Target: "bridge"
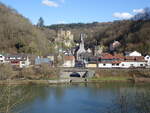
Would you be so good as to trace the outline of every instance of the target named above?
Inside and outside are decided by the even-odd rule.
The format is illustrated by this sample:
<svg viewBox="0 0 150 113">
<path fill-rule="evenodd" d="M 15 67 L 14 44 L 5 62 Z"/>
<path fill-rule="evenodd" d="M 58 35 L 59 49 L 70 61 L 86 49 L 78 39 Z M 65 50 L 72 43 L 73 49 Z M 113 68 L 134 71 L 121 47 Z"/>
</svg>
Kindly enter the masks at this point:
<svg viewBox="0 0 150 113">
<path fill-rule="evenodd" d="M 60 77 L 63 78 L 75 78 L 73 77 L 80 78 L 89 78 L 94 76 L 95 75 L 95 71 L 90 69 L 82 68 L 65 68 L 61 69 L 60 73 Z"/>
</svg>

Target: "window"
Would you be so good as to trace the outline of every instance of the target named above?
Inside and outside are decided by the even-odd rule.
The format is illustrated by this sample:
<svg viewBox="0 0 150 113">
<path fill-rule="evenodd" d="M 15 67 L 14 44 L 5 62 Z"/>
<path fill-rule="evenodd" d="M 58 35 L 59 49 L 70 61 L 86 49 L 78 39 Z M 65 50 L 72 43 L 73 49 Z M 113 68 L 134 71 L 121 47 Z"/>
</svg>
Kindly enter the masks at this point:
<svg viewBox="0 0 150 113">
<path fill-rule="evenodd" d="M 115 66 L 115 64 L 112 64 L 112 66 Z"/>
<path fill-rule="evenodd" d="M 0 56 L 1 59 L 3 57 L 1 56 Z"/>
<path fill-rule="evenodd" d="M 103 66 L 106 66 L 106 64 L 103 64 Z"/>
<path fill-rule="evenodd" d="M 135 65 L 133 64 L 129 65 L 133 67 Z"/>
<path fill-rule="evenodd" d="M 118 66 L 119 66 L 119 63 L 115 64 Z"/>
<path fill-rule="evenodd" d="M 123 63 L 122 66 L 125 66 Z"/>
</svg>

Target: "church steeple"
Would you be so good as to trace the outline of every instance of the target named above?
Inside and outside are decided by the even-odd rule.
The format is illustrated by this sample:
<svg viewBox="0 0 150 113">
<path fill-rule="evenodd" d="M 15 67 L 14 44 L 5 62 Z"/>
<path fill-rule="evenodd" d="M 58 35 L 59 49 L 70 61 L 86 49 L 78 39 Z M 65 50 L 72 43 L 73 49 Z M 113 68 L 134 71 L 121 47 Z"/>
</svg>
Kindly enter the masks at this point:
<svg viewBox="0 0 150 113">
<path fill-rule="evenodd" d="M 80 45 L 80 49 L 84 51 L 85 50 L 84 45 L 84 34 L 81 34 L 80 38 L 81 42 Z"/>
<path fill-rule="evenodd" d="M 81 34 L 80 37 L 81 42 L 80 43 L 79 50 L 77 52 L 77 60 L 80 60 L 80 55 L 81 53 L 85 53 L 86 51 L 84 45 L 84 40 L 85 34 Z"/>
</svg>

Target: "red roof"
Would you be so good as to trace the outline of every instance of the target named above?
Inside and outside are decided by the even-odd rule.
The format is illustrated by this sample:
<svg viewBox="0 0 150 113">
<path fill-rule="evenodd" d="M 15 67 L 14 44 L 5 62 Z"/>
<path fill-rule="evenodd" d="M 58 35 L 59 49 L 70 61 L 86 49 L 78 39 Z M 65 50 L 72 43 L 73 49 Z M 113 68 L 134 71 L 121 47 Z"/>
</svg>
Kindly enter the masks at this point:
<svg viewBox="0 0 150 113">
<path fill-rule="evenodd" d="M 101 53 L 101 59 L 113 59 L 113 56 L 111 54 L 107 53 L 103 53 L 102 55 Z"/>
<path fill-rule="evenodd" d="M 76 58 L 73 56 L 66 56 L 65 55 L 64 60 L 74 60 Z"/>
<path fill-rule="evenodd" d="M 142 56 L 125 56 L 125 59 L 123 60 L 128 61 L 145 61 L 144 57 Z"/>
<path fill-rule="evenodd" d="M 105 63 L 111 63 L 115 64 L 123 62 L 145 62 L 144 56 L 123 56 L 123 54 L 118 54 L 112 55 L 108 53 L 104 53 L 100 55 L 102 56 L 100 58 L 103 60 L 100 62 Z M 102 61 L 104 60 L 109 60 L 107 61 Z"/>
<path fill-rule="evenodd" d="M 99 63 L 105 63 L 108 64 L 106 63 L 114 64 L 118 64 L 124 61 L 103 61 Z"/>
<path fill-rule="evenodd" d="M 101 59 L 124 59 L 124 56 L 122 54 L 118 54 L 112 55 L 108 53 L 103 53 L 101 57 Z"/>
</svg>

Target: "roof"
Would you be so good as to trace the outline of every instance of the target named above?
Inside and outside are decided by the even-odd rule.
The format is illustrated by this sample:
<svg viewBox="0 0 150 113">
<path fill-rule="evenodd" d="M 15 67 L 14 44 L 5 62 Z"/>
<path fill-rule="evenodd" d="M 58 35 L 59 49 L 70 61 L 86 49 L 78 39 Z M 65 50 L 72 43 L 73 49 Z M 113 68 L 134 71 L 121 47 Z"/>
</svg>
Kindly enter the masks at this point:
<svg viewBox="0 0 150 113">
<path fill-rule="evenodd" d="M 123 60 L 128 61 L 134 61 L 132 60 L 137 61 L 145 61 L 144 56 L 125 56 L 125 59 Z"/>
<path fill-rule="evenodd" d="M 107 63 L 112 64 L 118 64 L 124 61 L 103 61 L 98 63 L 102 63 L 109 64 Z"/>
<path fill-rule="evenodd" d="M 131 56 L 142 56 L 141 53 L 140 53 L 136 51 L 133 52 L 128 55 Z"/>
<path fill-rule="evenodd" d="M 145 62 L 145 60 L 144 56 L 123 56 L 122 54 L 118 54 L 112 55 L 108 53 L 103 53 L 100 58 L 101 58 L 101 62 L 104 63 L 111 63 L 115 64 L 123 62 Z"/>
<path fill-rule="evenodd" d="M 50 63 L 53 62 L 48 58 L 38 58 L 38 56 L 35 60 L 35 64 Z"/>
<path fill-rule="evenodd" d="M 108 53 L 103 53 L 105 54 L 101 54 L 101 59 L 124 59 L 124 56 L 122 54 L 118 54 L 112 55 Z"/>
<path fill-rule="evenodd" d="M 75 60 L 75 57 L 73 56 L 64 56 L 64 60 Z"/>
<path fill-rule="evenodd" d="M 5 60 L 8 61 L 26 61 L 28 56 L 24 54 L 9 54 L 5 56 Z"/>
</svg>

